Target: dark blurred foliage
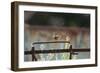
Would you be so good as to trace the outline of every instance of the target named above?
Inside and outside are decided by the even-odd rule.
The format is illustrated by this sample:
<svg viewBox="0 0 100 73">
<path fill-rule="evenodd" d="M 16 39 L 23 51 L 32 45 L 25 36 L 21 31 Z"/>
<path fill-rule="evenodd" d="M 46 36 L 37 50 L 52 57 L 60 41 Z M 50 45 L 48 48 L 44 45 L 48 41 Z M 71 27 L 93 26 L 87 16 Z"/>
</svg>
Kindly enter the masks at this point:
<svg viewBox="0 0 100 73">
<path fill-rule="evenodd" d="M 25 23 L 27 23 L 31 25 L 47 26 L 54 26 L 52 25 L 61 26 L 66 26 L 69 27 L 67 26 L 72 27 L 85 27 L 89 28 L 90 26 L 90 14 L 85 14 L 71 13 L 63 13 L 49 12 L 33 12 L 33 14 L 29 19 L 25 20 Z M 28 12 L 30 11 L 25 11 L 25 13 Z"/>
</svg>

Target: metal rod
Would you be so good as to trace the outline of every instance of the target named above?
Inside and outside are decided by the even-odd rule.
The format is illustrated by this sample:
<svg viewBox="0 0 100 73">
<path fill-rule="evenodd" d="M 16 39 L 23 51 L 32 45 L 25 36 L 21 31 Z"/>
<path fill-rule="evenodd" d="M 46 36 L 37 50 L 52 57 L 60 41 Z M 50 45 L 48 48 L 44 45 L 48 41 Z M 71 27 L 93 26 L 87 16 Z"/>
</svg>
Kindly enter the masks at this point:
<svg viewBox="0 0 100 73">
<path fill-rule="evenodd" d="M 70 49 L 56 49 L 52 50 L 34 50 L 35 54 L 40 54 L 43 53 L 41 54 L 50 53 L 59 53 L 70 52 Z M 90 52 L 90 48 L 80 49 L 75 49 L 75 48 L 71 50 L 74 52 Z M 32 51 L 24 51 L 24 53 L 25 55 L 32 54 Z"/>
<path fill-rule="evenodd" d="M 31 51 L 32 53 L 32 61 L 37 61 L 37 58 L 35 56 L 35 50 L 33 46 Z"/>
<path fill-rule="evenodd" d="M 72 59 L 73 50 L 72 49 L 72 45 L 70 45 L 69 52 L 70 52 L 69 59 Z"/>
<path fill-rule="evenodd" d="M 36 42 L 32 43 L 33 45 L 38 44 L 44 44 L 55 43 L 71 43 L 68 41 L 52 41 L 50 42 Z"/>
</svg>

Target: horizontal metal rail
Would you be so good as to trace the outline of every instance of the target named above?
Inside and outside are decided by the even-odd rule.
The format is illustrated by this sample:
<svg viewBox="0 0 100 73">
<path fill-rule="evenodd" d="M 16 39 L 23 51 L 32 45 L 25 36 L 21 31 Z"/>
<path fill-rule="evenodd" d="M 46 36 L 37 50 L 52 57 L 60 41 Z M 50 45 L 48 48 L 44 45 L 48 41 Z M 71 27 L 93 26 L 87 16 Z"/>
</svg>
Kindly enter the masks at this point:
<svg viewBox="0 0 100 73">
<path fill-rule="evenodd" d="M 71 43 L 68 41 L 51 41 L 49 42 L 36 42 L 32 43 L 33 45 L 38 44 L 44 44 L 55 43 Z"/>
<path fill-rule="evenodd" d="M 73 51 L 74 52 L 89 52 L 91 50 L 88 48 L 84 48 L 86 49 L 81 48 L 83 49 L 70 49 L 72 50 L 68 49 L 60 49 L 48 50 L 34 50 L 35 54 L 40 54 L 43 53 L 41 54 L 50 53 L 61 53 Z M 24 53 L 25 55 L 32 54 L 32 51 L 25 51 Z"/>
</svg>

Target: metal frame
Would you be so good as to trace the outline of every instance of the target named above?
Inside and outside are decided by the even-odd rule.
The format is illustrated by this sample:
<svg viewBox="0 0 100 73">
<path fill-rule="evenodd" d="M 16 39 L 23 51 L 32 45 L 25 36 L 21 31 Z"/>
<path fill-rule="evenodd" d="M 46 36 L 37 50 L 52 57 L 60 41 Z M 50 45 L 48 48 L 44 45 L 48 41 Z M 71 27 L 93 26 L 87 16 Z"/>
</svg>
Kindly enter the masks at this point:
<svg viewBox="0 0 100 73">
<path fill-rule="evenodd" d="M 57 48 L 59 49 L 47 50 L 35 50 L 36 48 L 34 46 L 36 44 L 43 44 L 56 43 L 71 43 L 67 41 L 57 41 L 55 42 L 35 42 L 33 43 L 33 47 L 32 47 L 31 51 L 24 51 L 25 56 L 26 55 L 30 55 L 28 54 L 32 55 L 32 61 L 37 61 L 38 60 L 35 56 L 35 54 L 39 54 L 43 53 L 41 54 L 50 53 L 63 53 L 67 52 L 68 53 L 69 52 L 70 53 L 69 57 L 70 61 L 72 59 L 72 55 L 77 55 L 79 54 L 75 52 L 90 52 L 90 48 L 78 49 L 73 48 L 75 49 L 73 49 L 71 44 L 69 48 L 70 49 L 62 49 L 64 48 L 61 49 Z"/>
</svg>

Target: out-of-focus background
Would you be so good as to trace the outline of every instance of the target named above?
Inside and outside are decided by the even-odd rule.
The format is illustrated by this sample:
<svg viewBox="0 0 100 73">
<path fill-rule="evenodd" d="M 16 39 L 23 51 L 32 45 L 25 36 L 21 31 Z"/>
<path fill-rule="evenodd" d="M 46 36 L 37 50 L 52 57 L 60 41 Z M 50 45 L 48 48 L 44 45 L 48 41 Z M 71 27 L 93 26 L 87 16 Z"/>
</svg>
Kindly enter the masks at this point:
<svg viewBox="0 0 100 73">
<path fill-rule="evenodd" d="M 71 43 L 69 44 L 73 46 L 71 47 L 74 49 L 86 49 L 90 48 L 90 15 L 88 14 L 69 13 L 62 13 L 46 12 L 40 12 L 28 11 L 24 11 L 24 50 L 26 51 L 30 51 L 32 47 L 32 43 L 39 42 L 52 42 L 63 41 L 67 41 Z M 55 53 L 49 54 L 49 53 L 47 54 L 38 54 L 37 59 L 40 59 L 40 61 L 45 60 L 45 61 L 50 60 L 68 60 L 69 56 L 67 53 Z M 37 44 L 33 45 L 35 48 L 35 50 L 43 50 L 60 49 L 70 49 L 66 47 L 68 45 L 65 43 L 48 43 L 50 44 L 46 43 L 44 44 L 40 43 L 42 44 Z M 90 52 L 78 52 L 78 56 L 77 54 L 76 59 L 85 59 L 90 58 Z M 25 61 L 32 61 L 32 59 L 31 55 L 25 55 L 24 58 Z M 55 38 L 56 35 L 56 40 Z M 42 46 L 44 47 L 41 47 Z"/>
</svg>

